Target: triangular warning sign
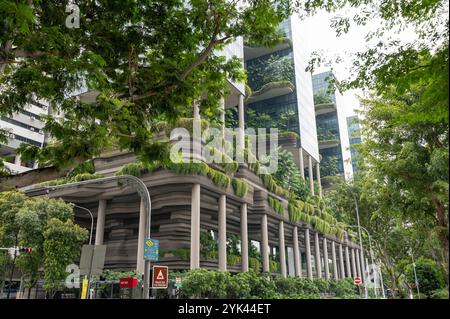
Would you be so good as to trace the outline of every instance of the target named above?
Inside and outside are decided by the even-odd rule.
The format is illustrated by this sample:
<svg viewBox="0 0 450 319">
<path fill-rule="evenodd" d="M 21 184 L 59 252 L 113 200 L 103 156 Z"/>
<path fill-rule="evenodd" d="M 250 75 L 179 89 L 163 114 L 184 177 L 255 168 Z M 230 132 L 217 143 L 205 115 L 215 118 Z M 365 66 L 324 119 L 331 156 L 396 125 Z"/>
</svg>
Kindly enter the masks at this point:
<svg viewBox="0 0 450 319">
<path fill-rule="evenodd" d="M 162 271 L 163 270 L 160 270 L 157 276 L 157 280 L 164 280 L 164 275 Z"/>
</svg>

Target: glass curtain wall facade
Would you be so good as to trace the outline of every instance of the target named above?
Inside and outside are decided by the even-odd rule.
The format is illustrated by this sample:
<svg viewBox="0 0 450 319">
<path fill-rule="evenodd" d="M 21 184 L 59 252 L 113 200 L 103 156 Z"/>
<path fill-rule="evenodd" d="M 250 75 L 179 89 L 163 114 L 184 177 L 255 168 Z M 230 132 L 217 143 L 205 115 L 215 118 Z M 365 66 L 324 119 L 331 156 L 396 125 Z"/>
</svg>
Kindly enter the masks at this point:
<svg viewBox="0 0 450 319">
<path fill-rule="evenodd" d="M 313 75 L 312 79 L 314 92 L 314 97 L 316 112 L 316 119 L 317 133 L 321 158 L 321 177 L 341 175 L 347 179 L 353 177 L 350 148 L 343 98 L 341 94 L 336 88 L 337 81 L 334 75 L 330 70 L 319 74 Z"/>
<path fill-rule="evenodd" d="M 355 147 L 357 145 L 361 143 L 362 142 L 362 138 L 360 128 L 359 118 L 355 115 L 356 116 L 351 116 L 347 117 L 348 135 L 349 135 L 350 147 L 352 163 L 353 172 L 356 173 L 358 169 L 358 158 L 359 154 Z"/>
<path fill-rule="evenodd" d="M 293 117 L 288 130 L 297 133 L 300 138 L 300 145 L 307 154 L 311 155 L 315 162 L 319 161 L 319 154 L 317 140 L 312 88 L 311 75 L 304 71 L 307 65 L 308 53 L 305 49 L 301 36 L 300 24 L 296 17 L 291 17 L 280 24 L 280 29 L 284 32 L 284 42 L 274 48 L 246 50 L 245 62 L 248 78 L 248 84 L 253 93 L 247 102 L 247 109 L 251 109 L 259 114 L 264 113 L 270 115 L 273 121 L 273 127 L 279 121 L 282 114 L 288 112 L 293 112 Z"/>
</svg>

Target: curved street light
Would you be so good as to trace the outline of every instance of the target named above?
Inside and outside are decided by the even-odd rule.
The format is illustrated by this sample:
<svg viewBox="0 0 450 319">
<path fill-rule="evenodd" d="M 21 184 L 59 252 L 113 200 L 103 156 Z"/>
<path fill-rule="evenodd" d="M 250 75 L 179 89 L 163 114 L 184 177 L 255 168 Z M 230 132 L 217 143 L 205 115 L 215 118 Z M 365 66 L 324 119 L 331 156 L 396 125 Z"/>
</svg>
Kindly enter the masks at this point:
<svg viewBox="0 0 450 319">
<path fill-rule="evenodd" d="M 92 212 L 88 209 L 84 207 L 74 204 L 73 203 L 74 207 L 87 211 L 90 214 L 91 220 L 90 234 L 89 241 L 89 245 L 91 245 L 92 241 L 93 228 L 94 222 L 94 218 Z"/>
<path fill-rule="evenodd" d="M 372 240 L 371 236 L 369 232 L 365 227 L 361 226 L 354 225 L 350 225 L 347 227 L 359 227 L 365 231 L 368 236 L 369 240 L 369 250 L 372 265 L 376 265 L 374 261 L 374 257 L 372 245 Z M 385 295 L 383 281 L 381 272 L 380 270 L 380 275 L 381 287 L 384 300 L 385 299 Z M 376 297 L 378 297 L 378 293 L 376 289 L 376 287 L 374 287 L 374 292 Z M 375 280 L 376 282 L 376 277 Z"/>
<path fill-rule="evenodd" d="M 151 198 L 147 187 L 143 181 L 137 177 L 130 175 L 123 175 L 119 176 L 113 176 L 84 181 L 52 186 L 42 186 L 34 188 L 26 188 L 24 192 L 38 191 L 40 188 L 48 192 L 59 189 L 72 188 L 88 185 L 97 184 L 102 184 L 110 182 L 117 182 L 123 185 L 132 185 L 138 193 L 143 201 L 144 206 L 146 213 L 146 227 L 145 231 L 146 237 L 150 238 L 151 222 Z M 144 277 L 144 288 L 143 299 L 149 299 L 150 277 L 150 260 L 144 260 L 144 269 L 143 273 Z M 143 258 L 143 256 L 139 256 L 138 258 Z"/>
</svg>

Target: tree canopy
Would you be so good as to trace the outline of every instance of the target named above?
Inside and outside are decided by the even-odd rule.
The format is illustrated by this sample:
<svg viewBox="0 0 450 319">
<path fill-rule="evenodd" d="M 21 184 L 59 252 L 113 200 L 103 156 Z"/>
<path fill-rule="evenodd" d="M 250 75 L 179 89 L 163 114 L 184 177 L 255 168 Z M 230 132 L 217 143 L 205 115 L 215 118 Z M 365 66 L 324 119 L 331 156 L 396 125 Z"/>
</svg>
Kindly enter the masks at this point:
<svg viewBox="0 0 450 319">
<path fill-rule="evenodd" d="M 218 0 L 118 1 L 78 1 L 80 16 L 80 28 L 65 28 L 65 3 L 58 1 L 0 1 L 0 14 L 2 25 L 0 36 L 0 115 L 10 115 L 31 103 L 44 100 L 50 104 L 53 113 L 46 117 L 44 131 L 52 138 L 42 148 L 27 146 L 22 149 L 24 159 L 36 158 L 43 167 L 53 167 L 39 178 L 55 178 L 55 171 L 87 161 L 110 147 L 132 151 L 141 156 L 155 155 L 157 146 L 152 138 L 156 123 L 162 120 L 173 121 L 190 111 L 195 99 L 204 113 L 218 107 L 220 98 L 227 93 L 227 80 L 244 81 L 242 62 L 237 58 L 228 59 L 217 53 L 227 44 L 244 35 L 255 42 L 270 45 L 279 40 L 281 34 L 276 26 L 290 14 L 290 0 L 249 1 L 239 5 L 234 1 Z M 94 92 L 94 99 L 89 101 L 70 97 L 82 91 Z M 4 179 L 1 186 L 22 186 L 31 180 L 21 184 L 17 176 L 9 185 L 10 179 Z"/>
</svg>

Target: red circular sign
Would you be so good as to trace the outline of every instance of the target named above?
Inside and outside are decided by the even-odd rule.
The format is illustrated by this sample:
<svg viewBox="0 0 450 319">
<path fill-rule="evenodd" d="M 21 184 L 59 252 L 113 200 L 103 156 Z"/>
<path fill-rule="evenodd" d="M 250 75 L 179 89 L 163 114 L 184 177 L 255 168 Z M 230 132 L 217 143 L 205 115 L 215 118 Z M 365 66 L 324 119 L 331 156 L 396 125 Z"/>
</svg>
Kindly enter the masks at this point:
<svg viewBox="0 0 450 319">
<path fill-rule="evenodd" d="M 361 284 L 362 281 L 360 277 L 355 277 L 354 280 L 354 284 L 358 285 Z"/>
</svg>

